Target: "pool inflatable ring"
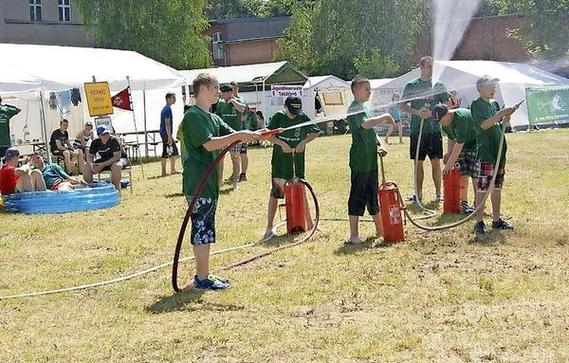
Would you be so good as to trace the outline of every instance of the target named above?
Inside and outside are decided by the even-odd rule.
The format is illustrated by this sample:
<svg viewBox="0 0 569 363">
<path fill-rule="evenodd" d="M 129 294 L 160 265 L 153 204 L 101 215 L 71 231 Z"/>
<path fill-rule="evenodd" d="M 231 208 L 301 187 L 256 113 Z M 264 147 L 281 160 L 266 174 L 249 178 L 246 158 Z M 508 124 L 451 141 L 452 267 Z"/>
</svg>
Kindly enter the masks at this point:
<svg viewBox="0 0 569 363">
<path fill-rule="evenodd" d="M 93 183 L 90 187 L 78 188 L 73 192 L 55 191 L 29 192 L 12 194 L 4 197 L 4 210 L 10 212 L 17 212 L 29 214 L 52 214 L 92 210 L 108 208 L 118 205 L 120 200 L 118 192 L 112 184 L 102 183 Z"/>
</svg>

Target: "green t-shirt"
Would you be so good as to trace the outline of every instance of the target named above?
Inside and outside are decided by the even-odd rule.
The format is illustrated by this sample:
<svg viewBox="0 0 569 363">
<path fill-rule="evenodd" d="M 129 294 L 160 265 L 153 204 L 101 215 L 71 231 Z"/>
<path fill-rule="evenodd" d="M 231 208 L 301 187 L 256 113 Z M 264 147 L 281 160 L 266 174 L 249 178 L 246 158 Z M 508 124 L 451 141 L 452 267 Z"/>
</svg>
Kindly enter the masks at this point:
<svg viewBox="0 0 569 363">
<path fill-rule="evenodd" d="M 216 108 L 216 114 L 221 117 L 224 122 L 230 127 L 234 130 L 240 131 L 242 127 L 241 122 L 241 113 L 239 113 L 232 103 L 227 102 L 223 99 L 219 99 Z"/>
<path fill-rule="evenodd" d="M 206 143 L 213 137 L 224 136 L 235 132 L 220 117 L 204 110 L 197 106 L 193 106 L 185 113 L 182 123 L 183 143 L 187 152 L 183 161 L 183 193 L 188 196 L 193 195 L 197 187 L 209 166 L 219 154 L 218 150 L 212 151 L 208 151 L 202 146 Z M 218 199 L 219 193 L 219 181 L 218 170 L 216 167 L 200 196 L 206 198 Z"/>
<path fill-rule="evenodd" d="M 271 174 L 272 178 L 278 178 L 289 179 L 293 178 L 292 171 L 293 158 L 292 153 L 284 153 L 281 147 L 277 145 L 273 145 L 273 150 L 271 162 Z M 316 133 L 320 134 L 320 129 L 315 125 L 307 125 L 302 127 L 285 131 L 275 136 L 277 138 L 283 141 L 292 148 L 296 148 L 296 146 L 310 134 Z M 299 115 L 291 120 L 284 111 L 278 111 L 269 121 L 268 129 L 286 128 L 306 122 L 311 120 L 305 115 Z M 295 173 L 297 177 L 304 178 L 304 152 L 295 153 Z"/>
<path fill-rule="evenodd" d="M 377 157 L 377 137 L 373 128 L 364 129 L 361 124 L 367 119 L 373 116 L 366 106 L 355 101 L 353 101 L 349 107 L 347 120 L 352 136 L 352 144 L 350 150 L 350 159 L 349 164 L 352 171 L 359 172 L 366 172 L 378 170 Z"/>
<path fill-rule="evenodd" d="M 472 116 L 476 125 L 477 143 L 477 159 L 483 162 L 495 163 L 498 155 L 498 151 L 501 133 L 501 123 L 496 123 L 487 130 L 483 130 L 480 126 L 484 121 L 494 116 L 500 109 L 498 102 L 494 100 L 487 102 L 479 98 L 472 102 L 471 107 Z M 506 159 L 506 153 L 507 149 L 506 140 L 504 140 L 501 161 L 503 163 Z"/>
<path fill-rule="evenodd" d="M 451 141 L 452 140 L 460 144 L 464 144 L 464 150 L 469 151 L 476 152 L 477 148 L 476 124 L 475 124 L 470 110 L 463 108 L 454 109 L 453 120 L 448 126 L 442 126 L 442 129 Z"/>
<path fill-rule="evenodd" d="M 42 171 L 43 178 L 45 182 L 47 189 L 51 189 L 55 185 L 69 178 L 69 175 L 57 164 L 48 163 L 50 164 L 45 164 L 44 168 Z"/>
<path fill-rule="evenodd" d="M 10 119 L 21 111 L 20 109 L 14 106 L 6 105 L 0 105 L 0 146 L 11 147 L 10 129 L 9 124 Z"/>
<path fill-rule="evenodd" d="M 432 88 L 432 80 L 424 81 L 418 78 L 407 83 L 402 94 L 402 99 L 407 101 L 413 109 L 419 110 L 426 105 L 428 109 L 432 111 L 433 107 L 440 103 L 447 103 L 449 96 L 445 87 L 442 83 L 438 82 Z M 441 130 L 439 123 L 435 122 L 432 117 L 424 120 L 423 132 L 428 134 L 440 132 Z M 420 117 L 413 115 L 411 118 L 411 135 L 416 136 L 419 134 L 421 121 Z"/>
<path fill-rule="evenodd" d="M 246 116 L 246 120 L 244 122 L 244 128 L 248 130 L 256 130 L 258 127 L 258 120 L 256 114 L 253 112 L 248 112 Z"/>
</svg>

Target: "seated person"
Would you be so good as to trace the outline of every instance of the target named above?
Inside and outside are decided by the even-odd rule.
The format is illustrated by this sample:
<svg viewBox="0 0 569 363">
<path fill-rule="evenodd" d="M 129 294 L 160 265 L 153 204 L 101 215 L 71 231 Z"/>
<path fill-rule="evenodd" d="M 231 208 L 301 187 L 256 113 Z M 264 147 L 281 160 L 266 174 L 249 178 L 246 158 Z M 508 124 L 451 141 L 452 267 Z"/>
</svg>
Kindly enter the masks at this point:
<svg viewBox="0 0 569 363">
<path fill-rule="evenodd" d="M 60 128 L 52 132 L 50 139 L 50 149 L 52 154 L 56 156 L 62 156 L 64 159 L 65 169 L 69 172 L 73 169 L 72 158 L 76 160 L 80 172 L 82 170 L 84 163 L 84 155 L 82 150 L 78 149 L 77 150 L 72 147 L 69 141 L 69 135 L 67 130 L 69 125 L 68 120 L 64 119 L 60 122 Z"/>
<path fill-rule="evenodd" d="M 36 153 L 32 155 L 30 162 L 33 166 L 42 173 L 46 188 L 50 190 L 73 191 L 77 186 L 81 185 L 86 186 L 86 183 L 75 178 L 70 177 L 58 164 L 52 163 L 45 163 L 42 154 Z"/>
<path fill-rule="evenodd" d="M 87 121 L 85 124 L 84 128 L 76 137 L 73 143 L 73 148 L 76 150 L 81 150 L 85 155 L 86 153 L 86 148 L 88 143 L 94 139 L 93 126 L 91 122 Z"/>
<path fill-rule="evenodd" d="M 18 168 L 18 162 L 20 154 L 18 150 L 14 148 L 10 148 L 6 150 L 4 158 L 4 165 L 0 170 L 0 191 L 2 195 L 8 195 L 17 192 L 21 192 L 42 191 L 46 190 L 46 186 L 42 174 L 39 170 L 32 170 L 28 164 Z"/>
<path fill-rule="evenodd" d="M 109 127 L 105 125 L 99 125 L 97 129 L 98 138 L 92 141 L 91 145 L 87 154 L 87 162 L 84 166 L 83 171 L 84 180 L 90 183 L 93 181 L 93 174 L 97 174 L 105 170 L 111 170 L 111 181 L 118 191 L 120 191 L 121 170 L 129 165 L 124 151 L 121 147 L 119 139 L 111 134 Z M 98 153 L 99 157 L 95 159 Z"/>
</svg>

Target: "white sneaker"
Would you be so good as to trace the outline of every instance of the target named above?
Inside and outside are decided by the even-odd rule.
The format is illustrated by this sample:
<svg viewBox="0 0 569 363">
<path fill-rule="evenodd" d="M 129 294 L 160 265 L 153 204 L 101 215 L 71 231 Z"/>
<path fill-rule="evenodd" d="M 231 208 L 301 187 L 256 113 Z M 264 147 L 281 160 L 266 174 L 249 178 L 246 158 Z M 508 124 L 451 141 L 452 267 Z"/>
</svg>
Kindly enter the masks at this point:
<svg viewBox="0 0 569 363">
<path fill-rule="evenodd" d="M 358 236 L 351 236 L 348 241 L 349 244 L 360 245 L 364 243 L 365 243 L 365 241 L 360 239 Z"/>
<path fill-rule="evenodd" d="M 267 230 L 264 235 L 262 241 L 265 242 L 266 242 L 270 240 L 275 237 L 276 237 L 276 234 L 272 231 L 274 230 Z"/>
</svg>

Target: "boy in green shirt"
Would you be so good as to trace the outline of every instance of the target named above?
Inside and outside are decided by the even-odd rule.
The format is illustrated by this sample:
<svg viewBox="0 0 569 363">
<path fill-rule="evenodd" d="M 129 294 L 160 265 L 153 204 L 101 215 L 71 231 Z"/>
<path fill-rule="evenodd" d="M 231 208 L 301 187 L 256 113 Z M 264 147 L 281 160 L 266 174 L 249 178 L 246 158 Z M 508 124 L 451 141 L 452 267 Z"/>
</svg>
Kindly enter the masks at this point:
<svg viewBox="0 0 569 363">
<path fill-rule="evenodd" d="M 301 127 L 285 131 L 277 135 L 272 136 L 268 139 L 273 142 L 273 150 L 271 162 L 271 169 L 272 187 L 269 198 L 267 227 L 264 235 L 264 239 L 269 239 L 274 237 L 273 226 L 274 217 L 277 209 L 278 199 L 284 198 L 284 185 L 287 180 L 291 180 L 296 177 L 302 179 L 305 177 L 305 148 L 307 144 L 319 136 L 320 130 L 315 124 Z M 278 111 L 270 120 L 268 127 L 269 130 L 283 129 L 306 122 L 311 120 L 302 112 L 302 103 L 299 97 L 290 96 L 286 99 L 283 111 Z M 312 221 L 308 209 L 306 212 L 306 223 L 308 229 L 312 229 Z M 305 206 L 307 204 L 305 195 Z"/>
<path fill-rule="evenodd" d="M 245 109 L 245 105 L 235 98 L 232 89 L 229 85 L 223 85 L 220 87 L 221 97 L 218 101 L 216 107 L 216 114 L 221 117 L 224 122 L 235 131 L 242 131 L 241 116 Z M 240 156 L 244 143 L 239 143 L 232 147 L 230 153 L 233 169 L 232 175 L 229 179 L 231 182 L 233 187 L 236 188 L 240 173 Z M 220 164 L 220 180 L 222 180 L 223 174 L 223 161 Z"/>
<path fill-rule="evenodd" d="M 470 110 L 465 108 L 457 108 L 449 110 L 448 106 L 444 104 L 439 104 L 434 107 L 432 114 L 435 121 L 439 123 L 448 138 L 448 149 L 443 158 L 445 165 L 443 171 L 443 175 L 449 173 L 457 162 L 459 163 L 461 176 L 460 191 L 461 202 L 460 207 L 462 212 L 466 214 L 472 213 L 475 208 L 468 206 L 468 182 L 469 176 L 472 180 L 472 185 L 475 197 L 476 193 L 476 188 L 477 166 L 476 161 L 477 147 L 476 124 L 475 124 Z"/>
<path fill-rule="evenodd" d="M 419 150 L 417 163 L 416 188 L 416 195 L 412 195 L 412 200 L 422 200 L 424 173 L 424 161 L 428 155 L 431 163 L 432 176 L 435 187 L 437 201 L 442 203 L 441 184 L 442 177 L 440 161 L 443 157 L 443 148 L 441 130 L 439 124 L 433 121 L 431 112 L 434 106 L 440 103 L 445 104 L 449 101 L 449 96 L 444 85 L 438 81 L 434 86 L 432 81 L 433 67 L 433 58 L 425 55 L 420 61 L 420 77 L 407 83 L 403 91 L 400 107 L 402 111 L 411 114 L 410 159 L 415 161 L 417 154 L 417 147 Z M 420 145 L 418 138 L 421 128 L 421 119 L 423 119 L 423 132 L 421 136 Z"/>
<path fill-rule="evenodd" d="M 196 105 L 192 106 L 185 114 L 182 123 L 182 135 L 186 153 L 183 159 L 183 192 L 189 204 L 205 172 L 218 155 L 218 150 L 236 141 L 251 142 L 260 138 L 260 134 L 248 131 L 242 131 L 236 132 L 230 127 L 218 116 L 209 112 L 209 107 L 216 102 L 219 96 L 219 84 L 215 77 L 206 73 L 201 73 L 193 82 Z M 192 225 L 190 242 L 193 246 L 196 264 L 196 272 L 193 285 L 195 289 L 210 289 L 215 290 L 229 288 L 229 281 L 209 274 L 209 262 L 210 244 L 215 242 L 215 214 L 219 195 L 218 170 L 217 168 L 208 180 L 206 185 L 195 205 L 191 218 Z"/>
<path fill-rule="evenodd" d="M 359 217 L 364 215 L 365 207 L 373 218 L 375 224 L 377 237 L 383 236 L 383 230 L 378 199 L 378 180 L 377 147 L 379 140 L 373 128 L 383 123 L 395 125 L 393 117 L 387 113 L 374 118 L 364 104 L 368 101 L 371 94 L 370 82 L 364 78 L 355 78 L 351 83 L 351 90 L 354 96 L 354 100 L 348 109 L 347 121 L 352 135 L 352 143 L 350 151 L 351 186 L 348 207 L 350 230 L 349 242 L 355 244 L 361 244 L 365 241 L 360 239 L 358 229 Z M 385 150 L 380 146 L 380 152 L 386 154 Z"/>
<path fill-rule="evenodd" d="M 476 205 L 480 206 L 489 187 L 494 169 L 498 156 L 498 151 L 501 135 L 501 126 L 502 122 L 508 122 L 515 109 L 511 107 L 500 110 L 498 102 L 493 99 L 496 88 L 496 84 L 499 80 L 488 76 L 484 76 L 477 81 L 477 87 L 480 97 L 472 102 L 471 107 L 472 116 L 476 124 L 477 144 L 477 157 L 478 175 Z M 501 196 L 501 190 L 504 180 L 507 145 L 505 139 L 493 191 L 491 195 L 493 214 L 492 229 L 513 229 L 512 225 L 500 218 Z M 486 228 L 483 220 L 484 210 L 483 205 L 477 213 L 477 221 L 473 229 L 478 236 L 486 233 Z"/>
</svg>

